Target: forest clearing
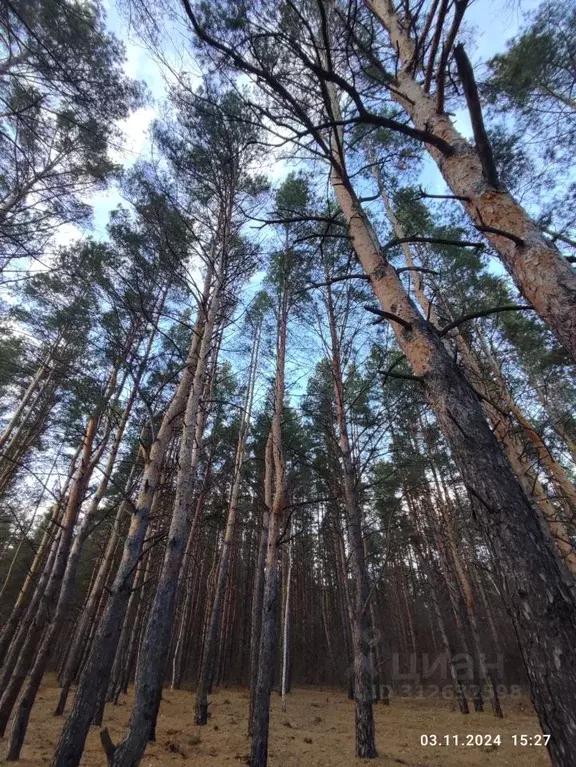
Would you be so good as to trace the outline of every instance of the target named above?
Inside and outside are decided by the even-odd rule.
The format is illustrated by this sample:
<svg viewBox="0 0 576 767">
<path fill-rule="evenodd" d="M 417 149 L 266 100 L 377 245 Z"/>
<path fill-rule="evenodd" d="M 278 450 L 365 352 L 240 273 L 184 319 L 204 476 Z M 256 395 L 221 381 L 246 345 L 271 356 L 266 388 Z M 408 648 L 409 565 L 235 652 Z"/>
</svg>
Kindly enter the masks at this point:
<svg viewBox="0 0 576 767">
<path fill-rule="evenodd" d="M 253 767 L 351 764 L 576 766 L 576 0 L 0 0 L 0 760 L 57 767 L 243 763 Z"/>
<path fill-rule="evenodd" d="M 546 767 L 551 763 L 545 749 L 514 746 L 511 736 L 518 733 L 536 733 L 539 726 L 526 697 L 515 700 L 506 719 L 496 723 L 489 713 L 473 714 L 463 723 L 455 717 L 454 706 L 446 702 L 431 702 L 405 698 L 396 700 L 391 707 L 379 706 L 375 710 L 379 752 L 378 765 L 416 767 L 480 767 L 486 764 L 496 767 Z M 226 763 L 244 765 L 249 763 L 249 740 L 246 734 L 248 692 L 244 689 L 218 689 L 213 696 L 208 727 L 191 726 L 194 716 L 194 699 L 190 691 L 165 689 L 158 720 L 156 743 L 148 745 L 142 763 L 145 767 L 181 765 L 186 764 L 209 767 Z M 288 712 L 283 714 L 279 695 L 272 695 L 269 764 L 273 767 L 347 767 L 354 762 L 353 704 L 341 690 L 297 688 L 290 693 Z M 28 767 L 49 763 L 59 731 L 59 722 L 49 715 L 58 698 L 58 686 L 51 678 L 40 693 L 38 709 L 32 719 L 30 743 L 23 748 L 20 765 Z M 421 733 L 453 734 L 459 732 L 463 735 L 468 731 L 478 734 L 499 732 L 502 736 L 502 747 L 443 747 L 421 746 Z M 105 717 L 113 739 L 117 741 L 127 723 L 133 697 L 131 689 L 117 707 L 111 706 Z M 100 767 L 103 763 L 103 751 L 98 734 L 96 730 L 90 732 L 81 767 Z"/>
</svg>

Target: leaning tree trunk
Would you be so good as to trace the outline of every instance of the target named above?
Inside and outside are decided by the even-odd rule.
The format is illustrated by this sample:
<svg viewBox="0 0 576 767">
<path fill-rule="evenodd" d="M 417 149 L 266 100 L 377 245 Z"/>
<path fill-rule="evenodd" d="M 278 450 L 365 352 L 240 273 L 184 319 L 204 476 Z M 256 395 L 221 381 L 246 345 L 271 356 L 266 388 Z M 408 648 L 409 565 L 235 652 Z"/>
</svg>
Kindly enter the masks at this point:
<svg viewBox="0 0 576 767">
<path fill-rule="evenodd" d="M 32 596 L 33 605 L 30 611 L 30 621 L 21 622 L 22 617 L 26 610 L 29 596 L 41 568 L 46 559 L 47 553 L 51 551 L 56 536 L 61 527 L 61 519 L 64 509 L 64 503 L 82 446 L 80 445 L 70 464 L 70 470 L 59 501 L 55 505 L 50 518 L 46 524 L 41 541 L 9 617 L 4 626 L 0 635 L 0 666 L 4 665 L 6 655 L 17 632 L 22 629 L 22 637 L 26 632 L 37 610 L 37 601 L 42 597 L 37 587 Z"/>
<path fill-rule="evenodd" d="M 52 611 L 56 606 L 67 564 L 74 530 L 74 526 L 99 454 L 100 447 L 96 456 L 91 455 L 99 421 L 98 416 L 92 416 L 89 421 L 83 436 L 83 445 L 81 461 L 72 484 L 62 522 L 62 530 L 53 566 L 49 576 L 45 591 L 42 597 L 43 603 L 36 618 L 26 636 L 22 646 L 18 648 L 18 657 L 0 700 L 0 735 L 4 734 L 12 710 L 33 660 L 34 655 Z"/>
<path fill-rule="evenodd" d="M 489 179 L 479 147 L 472 145 L 459 134 L 449 116 L 443 112 L 439 112 L 437 100 L 428 94 L 421 83 L 417 81 L 410 63 L 417 61 L 418 54 L 406 26 L 402 24 L 391 0 L 364 0 L 365 4 L 380 21 L 388 33 L 392 47 L 399 57 L 400 67 L 391 90 L 392 96 L 409 115 L 417 129 L 424 130 L 443 140 L 447 145 L 444 151 L 428 144 L 426 146 L 453 194 L 458 197 L 476 227 L 485 234 L 514 280 L 520 291 L 549 326 L 572 357 L 576 361 L 576 273 L 551 242 L 545 239 L 540 229 L 523 208 L 495 179 Z"/>
<path fill-rule="evenodd" d="M 196 439 L 196 429 L 208 358 L 212 350 L 215 323 L 219 311 L 221 287 L 223 275 L 218 273 L 210 301 L 194 379 L 186 406 L 178 465 L 178 474 L 174 507 L 168 535 L 168 541 L 153 601 L 149 612 L 137 666 L 135 680 L 135 701 L 128 734 L 116 748 L 110 761 L 112 767 L 132 767 L 140 763 L 150 736 L 153 732 L 161 696 L 167 657 L 175 613 L 178 581 L 186 544 L 192 523 L 192 491 L 197 465 L 199 451 L 196 451 L 196 462 L 192 461 Z"/>
<path fill-rule="evenodd" d="M 576 604 L 572 579 L 554 551 L 548 546 L 535 510 L 518 483 L 483 415 L 477 396 L 444 347 L 440 336 L 420 314 L 407 294 L 395 269 L 385 260 L 376 235 L 356 196 L 346 172 L 341 137 L 335 136 L 332 180 L 336 196 L 346 221 L 353 246 L 384 312 L 391 318 L 397 340 L 419 380 L 469 492 L 476 498 L 478 522 L 500 569 L 501 584 L 516 631 L 530 682 L 533 700 L 543 729 L 551 735 L 549 750 L 558 767 L 569 767 L 576 730 Z M 335 95 L 332 101 L 333 115 L 339 117 Z"/>
<path fill-rule="evenodd" d="M 42 601 L 54 564 L 60 543 L 61 531 L 55 532 L 52 538 L 48 537 L 49 545 L 45 563 L 24 618 L 13 639 L 2 669 L 2 677 L 0 681 L 0 689 L 4 690 L 8 684 L 18 660 L 18 656 L 27 635 L 33 624 L 35 617 L 42 611 Z"/>
<path fill-rule="evenodd" d="M 19 422 L 26 408 L 34 395 L 39 384 L 43 381 L 45 372 L 51 355 L 49 354 L 41 363 L 36 373 L 25 391 L 21 397 L 17 407 L 8 423 L 0 435 L 0 452 L 4 453 L 4 450 Z"/>
<path fill-rule="evenodd" d="M 447 555 L 445 545 L 438 532 L 435 528 L 435 545 L 439 555 L 439 567 L 447 589 L 455 621 L 456 633 L 460 647 L 467 663 L 472 666 L 472 676 L 470 676 L 470 667 L 467 672 L 469 681 L 473 681 L 474 687 L 472 697 L 475 712 L 482 712 L 484 708 L 481 674 L 477 660 L 470 650 L 467 631 L 470 627 L 466 607 L 464 603 L 460 586 L 454 574 L 453 569 Z M 426 512 L 425 517 L 430 525 L 430 517 Z M 427 507 L 427 498 L 423 505 Z"/>
<path fill-rule="evenodd" d="M 190 564 L 196 557 L 201 522 L 205 508 L 206 492 L 209 482 L 215 446 L 205 460 L 205 469 L 197 499 L 192 524 L 189 532 L 181 568 L 179 574 L 176 601 L 176 612 L 174 622 L 174 636 L 172 658 L 171 689 L 179 689 L 181 683 L 185 659 L 185 633 L 189 626 L 189 620 L 191 605 L 190 594 L 194 584 Z M 210 403 L 216 376 L 216 372 L 222 335 L 221 327 L 218 336 L 212 356 L 211 371 L 206 377 L 201 403 Z M 201 406 L 197 420 L 195 437 L 191 465 L 197 465 L 200 453 L 203 448 L 204 427 L 209 405 Z M 193 492 L 195 493 L 197 478 L 193 477 Z M 181 609 L 178 615 L 179 605 Z"/>
<path fill-rule="evenodd" d="M 134 380 L 134 384 L 117 427 L 115 436 L 102 472 L 102 478 L 96 491 L 84 516 L 71 546 L 62 581 L 61 588 L 55 611 L 46 630 L 30 673 L 29 681 L 21 698 L 13 720 L 7 754 L 7 760 L 14 761 L 19 758 L 33 705 L 53 650 L 73 601 L 77 572 L 83 547 L 96 522 L 100 508 L 100 504 L 108 488 L 118 454 L 137 394 L 140 381 L 144 372 L 150 354 L 155 333 L 153 331 L 148 340 L 144 356 Z M 83 479 L 86 486 L 105 446 L 104 438 L 95 454 L 91 459 L 88 476 Z M 121 392 L 125 381 L 120 382 Z"/>
<path fill-rule="evenodd" d="M 125 500 L 119 505 L 97 573 L 75 629 L 73 638 L 60 679 L 61 689 L 60 697 L 55 712 L 56 716 L 63 715 L 71 686 L 78 674 L 91 625 L 96 619 L 96 615 L 112 566 L 114 557 L 120 538 L 120 530 L 124 517 L 128 515 L 130 504 L 129 500 Z M 130 481 L 126 487 L 125 493 L 129 495 L 130 487 Z"/>
<path fill-rule="evenodd" d="M 443 615 L 436 583 L 436 574 L 423 551 L 419 541 L 414 541 L 414 547 L 418 555 L 423 569 L 426 574 L 426 581 L 440 633 L 452 679 L 456 699 L 457 699 L 461 714 L 468 714 L 469 710 L 467 701 L 465 691 L 459 678 L 458 673 L 454 659 L 454 655 L 446 627 Z"/>
<path fill-rule="evenodd" d="M 476 328 L 476 332 L 485 357 L 493 373 L 494 377 L 502 383 L 501 388 L 502 396 L 507 407 L 514 416 L 522 428 L 527 438 L 535 448 L 538 458 L 542 466 L 548 473 L 560 491 L 561 497 L 568 510 L 569 517 L 576 522 L 576 487 L 569 477 L 564 469 L 552 455 L 542 437 L 532 424 L 522 409 L 514 400 L 505 382 L 498 362 L 490 349 L 480 328 Z"/>
<path fill-rule="evenodd" d="M 7 649 L 24 608 L 27 594 L 34 576 L 45 554 L 49 527 L 54 524 L 54 514 L 60 514 L 61 504 L 57 502 L 49 522 L 45 529 L 40 545 L 36 551 L 35 555 L 11 612 L 9 620 L 13 622 L 11 628 L 3 628 L 0 640 L 0 666 L 2 663 L 5 652 L 3 648 Z M 20 561 L 20 553 L 25 542 L 29 543 L 28 536 L 34 528 L 36 519 L 44 501 L 46 492 L 49 486 L 52 475 L 60 460 L 62 452 L 67 440 L 65 436 L 55 456 L 48 473 L 44 481 L 42 490 L 26 528 L 21 528 L 20 540 L 15 548 L 2 585 L 0 589 L 0 602 L 9 583 L 16 564 Z M 6 551 L 13 544 L 13 539 L 8 537 L 0 562 Z M 79 454 L 79 449 L 73 461 L 74 465 Z M 63 496 L 67 491 L 67 485 L 65 489 Z"/>
<path fill-rule="evenodd" d="M 488 691 L 493 712 L 496 717 L 502 718 L 503 714 L 494 680 L 487 666 L 486 660 L 479 628 L 475 598 L 469 576 L 457 544 L 452 515 L 450 513 L 446 521 L 448 540 L 456 573 L 460 583 L 464 597 L 472 636 L 480 672 Z"/>
<path fill-rule="evenodd" d="M 164 456 L 179 417 L 188 398 L 197 365 L 200 342 L 205 325 L 204 312 L 200 306 L 194 328 L 189 353 L 180 382 L 165 413 L 153 443 L 150 448 L 138 498 L 135 504 L 121 560 L 102 615 L 77 687 L 73 707 L 64 728 L 53 759 L 53 767 L 77 767 L 81 758 L 89 728 L 100 698 L 100 692 L 107 689 L 111 669 L 123 622 L 123 618 L 132 588 L 136 566 L 141 555 L 149 520 L 150 509 L 159 477 Z M 212 271 L 209 267 L 205 280 L 202 302 L 207 300 L 212 281 Z"/>
<path fill-rule="evenodd" d="M 206 499 L 206 494 L 210 479 L 212 455 L 208 459 L 201 485 L 197 498 L 194 518 L 187 543 L 179 579 L 177 602 L 182 604 L 182 610 L 179 620 L 179 624 L 175 620 L 176 638 L 172 660 L 172 666 L 171 689 L 180 689 L 187 659 L 187 633 L 192 625 L 193 605 L 195 603 L 196 561 L 199 532 L 199 523 L 202 517 Z"/>
<path fill-rule="evenodd" d="M 182 671 L 185 660 L 184 633 L 190 627 L 185 615 L 189 612 L 189 593 L 195 582 L 189 574 L 189 563 L 197 557 L 200 534 L 200 527 L 205 509 L 206 493 L 209 484 L 215 449 L 215 443 L 205 459 L 205 469 L 194 512 L 192 524 L 190 528 L 178 580 L 172 644 L 172 664 L 171 689 L 180 686 Z M 196 468 L 204 448 L 203 436 L 205 423 L 212 400 L 212 394 L 215 383 L 223 328 L 220 327 L 213 347 L 211 368 L 205 377 L 204 389 L 201 396 L 191 463 L 194 473 L 191 492 L 196 495 L 195 489 L 197 483 Z M 178 606 L 183 606 L 178 615 Z"/>
<path fill-rule="evenodd" d="M 55 354 L 62 339 L 62 334 L 60 333 L 53 343 L 45 356 L 27 388 L 20 399 L 17 407 L 8 423 L 4 429 L 0 436 L 0 454 L 5 453 L 13 436 L 20 422 L 24 422 L 32 413 L 43 392 L 56 371 L 54 362 Z M 23 416 L 28 407 L 28 416 Z"/>
<path fill-rule="evenodd" d="M 514 431 L 512 421 L 507 413 L 521 414 L 508 392 L 506 384 L 499 369 L 494 369 L 494 378 L 488 382 L 467 341 L 457 328 L 450 336 L 460 354 L 463 367 L 468 378 L 479 390 L 484 389 L 488 396 L 483 398 L 482 407 L 497 439 L 500 443 L 509 462 L 526 496 L 533 499 L 542 513 L 563 559 L 570 572 L 576 573 L 576 556 L 569 532 L 564 522 L 560 517 L 558 509 L 547 495 L 538 477 L 534 473 L 526 452 L 525 446 Z M 425 316 L 439 330 L 440 322 L 436 309 L 427 297 L 424 291 L 422 276 L 416 271 L 410 245 L 404 241 L 402 248 L 406 263 L 413 275 L 414 294 Z M 374 171 L 387 216 L 398 239 L 405 239 L 405 234 L 395 214 L 385 190 L 379 167 L 375 166 Z M 534 438 L 534 432 L 528 429 L 527 434 L 528 438 Z M 445 312 L 450 316 L 450 308 L 444 305 Z M 569 482 L 565 477 L 564 487 Z M 522 428 L 527 429 L 527 424 Z"/>
</svg>

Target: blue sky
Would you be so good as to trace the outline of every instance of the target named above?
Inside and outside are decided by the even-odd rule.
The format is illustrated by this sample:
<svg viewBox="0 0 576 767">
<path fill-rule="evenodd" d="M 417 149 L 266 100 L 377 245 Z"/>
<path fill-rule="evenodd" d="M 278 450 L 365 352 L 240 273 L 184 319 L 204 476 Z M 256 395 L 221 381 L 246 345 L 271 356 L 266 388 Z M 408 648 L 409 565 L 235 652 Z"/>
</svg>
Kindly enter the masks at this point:
<svg viewBox="0 0 576 767">
<path fill-rule="evenodd" d="M 114 159 L 127 168 L 139 158 L 148 156 L 150 149 L 148 134 L 151 123 L 158 115 L 166 90 L 166 78 L 170 73 L 156 61 L 153 55 L 138 38 L 134 30 L 130 29 L 127 21 L 120 13 L 114 0 L 104 0 L 108 27 L 125 43 L 127 58 L 124 69 L 128 75 L 145 83 L 151 95 L 151 102 L 134 113 L 121 126 L 123 137 L 121 147 L 113 151 Z M 479 63 L 504 50 L 506 43 L 517 31 L 521 23 L 523 14 L 534 9 L 540 4 L 538 0 L 474 0 L 467 13 L 467 21 L 474 31 L 475 46 L 469 49 L 469 54 L 475 63 Z M 113 187 L 94 195 L 89 201 L 94 209 L 94 236 L 104 237 L 109 213 L 122 201 L 117 189 Z M 435 167 L 430 163 L 424 172 L 423 179 L 429 192 L 442 190 L 443 183 Z M 456 124 L 463 133 L 471 135 L 467 114 L 462 111 L 456 115 Z M 65 242 L 80 232 L 71 227 L 61 232 L 59 240 Z M 176 71 L 182 64 L 173 52 L 167 52 Z M 278 175 L 278 168 L 270 167 L 269 171 L 274 175 Z M 188 60 L 185 65 L 189 70 L 191 65 Z"/>
</svg>

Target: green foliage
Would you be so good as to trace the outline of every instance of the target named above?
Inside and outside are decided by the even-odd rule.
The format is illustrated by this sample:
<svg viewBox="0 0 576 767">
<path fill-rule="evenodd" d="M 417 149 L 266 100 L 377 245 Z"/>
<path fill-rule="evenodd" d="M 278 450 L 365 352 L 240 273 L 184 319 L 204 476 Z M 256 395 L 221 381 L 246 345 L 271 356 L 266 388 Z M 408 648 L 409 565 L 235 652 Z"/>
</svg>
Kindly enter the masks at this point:
<svg viewBox="0 0 576 767">
<path fill-rule="evenodd" d="M 576 139 L 576 73 L 573 57 L 576 46 L 576 6 L 573 0 L 557 4 L 543 3 L 518 35 L 508 43 L 506 52 L 493 57 L 488 63 L 489 76 L 481 88 L 493 112 L 514 118 L 515 122 L 508 132 L 522 137 L 522 143 L 538 152 L 539 157 L 547 164 L 554 163 L 556 174 L 565 172 L 565 161 L 570 162 Z"/>
<path fill-rule="evenodd" d="M 488 64 L 491 76 L 486 85 L 486 92 L 491 101 L 501 106 L 503 98 L 510 106 L 534 117 L 542 103 L 552 104 L 556 102 L 570 106 L 576 75 L 572 59 L 576 41 L 576 7 L 573 0 L 559 4 L 544 3 L 524 30 L 515 38 L 508 43 L 506 53 L 493 57 Z"/>
<path fill-rule="evenodd" d="M 26 370 L 24 363 L 24 340 L 6 327 L 0 328 L 0 401 L 6 389 L 19 381 L 22 373 Z"/>
<path fill-rule="evenodd" d="M 142 102 L 143 88 L 123 75 L 124 49 L 120 42 L 106 30 L 102 5 L 98 2 L 81 3 L 74 0 L 16 0 L 0 8 L 0 72 L 0 96 L 3 106 L 0 122 L 0 244 L 3 263 L 13 257 L 34 254 L 52 236 L 54 228 L 63 223 L 87 220 L 91 211 L 83 199 L 88 191 L 102 186 L 117 169 L 109 155 L 110 143 L 121 138 L 116 124 Z"/>
</svg>

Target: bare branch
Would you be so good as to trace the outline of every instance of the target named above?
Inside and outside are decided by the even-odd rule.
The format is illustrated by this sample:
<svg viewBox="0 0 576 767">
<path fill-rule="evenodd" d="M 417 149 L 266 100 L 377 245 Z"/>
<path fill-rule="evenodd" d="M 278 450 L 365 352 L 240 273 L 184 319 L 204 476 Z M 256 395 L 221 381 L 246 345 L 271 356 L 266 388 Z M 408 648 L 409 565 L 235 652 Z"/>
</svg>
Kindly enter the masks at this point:
<svg viewBox="0 0 576 767">
<path fill-rule="evenodd" d="M 415 236 L 411 237 L 396 238 L 383 245 L 381 249 L 385 251 L 404 243 L 426 243 L 465 247 L 472 247 L 478 249 L 482 249 L 485 245 L 480 242 L 453 240 L 445 238 L 427 237 L 420 237 Z"/>
<path fill-rule="evenodd" d="M 516 235 L 510 232 L 494 227 L 482 225 L 483 226 L 478 225 L 474 227 L 479 231 L 483 233 L 490 233 L 502 236 L 508 238 L 520 247 L 525 247 L 525 243 L 523 239 Z"/>
<path fill-rule="evenodd" d="M 533 310 L 533 306 L 523 305 L 510 305 L 506 306 L 501 306 L 464 315 L 450 323 L 439 331 L 440 336 L 444 336 L 451 330 L 471 320 L 507 311 L 529 311 Z"/>
<path fill-rule="evenodd" d="M 368 306 L 362 307 L 367 311 L 376 315 L 380 318 L 378 321 L 385 319 L 395 322 L 399 324 L 403 327 L 408 330 L 412 330 L 412 324 L 395 314 L 374 307 Z"/>
<path fill-rule="evenodd" d="M 482 109 L 471 63 L 465 51 L 462 43 L 456 46 L 454 53 L 458 72 L 464 92 L 471 120 L 476 147 L 482 166 L 484 175 L 488 183 L 496 189 L 500 187 L 500 183 L 491 145 L 483 120 Z"/>
</svg>

